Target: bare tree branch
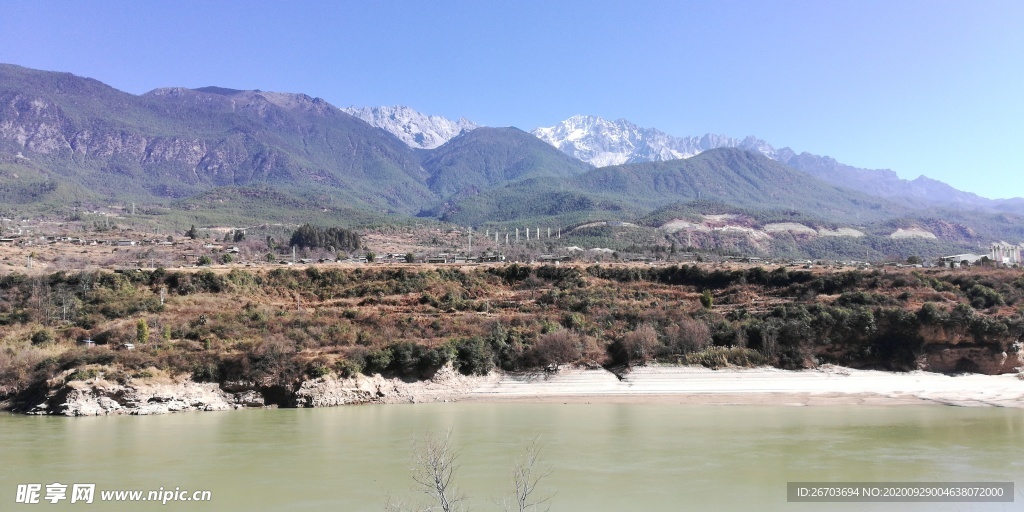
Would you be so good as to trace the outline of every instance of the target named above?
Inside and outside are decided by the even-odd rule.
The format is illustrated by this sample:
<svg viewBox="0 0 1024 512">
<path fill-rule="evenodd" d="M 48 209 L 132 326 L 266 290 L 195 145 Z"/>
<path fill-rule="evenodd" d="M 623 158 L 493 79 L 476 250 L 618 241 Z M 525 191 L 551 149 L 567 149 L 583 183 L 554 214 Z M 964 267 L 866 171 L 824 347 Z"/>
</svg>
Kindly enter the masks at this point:
<svg viewBox="0 0 1024 512">
<path fill-rule="evenodd" d="M 430 506 L 425 510 L 432 510 L 437 509 L 443 512 L 454 512 L 462 509 L 461 503 L 466 500 L 466 496 L 458 491 L 453 484 L 453 478 L 459 467 L 458 460 L 460 453 L 451 446 L 451 429 L 443 437 L 435 435 L 425 435 L 421 441 L 414 447 L 413 478 L 422 493 L 428 495 L 436 506 Z"/>
<path fill-rule="evenodd" d="M 411 469 L 416 491 L 430 497 L 424 506 L 407 507 L 405 503 L 391 495 L 387 496 L 385 508 L 388 512 L 463 512 L 466 508 L 467 496 L 459 491 L 455 484 L 456 474 L 460 468 L 459 459 L 460 453 L 451 446 L 452 431 L 448 430 L 444 435 L 427 434 L 413 444 L 413 459 Z M 539 437 L 535 437 L 526 445 L 523 453 L 514 463 L 512 470 L 512 479 L 514 494 L 496 502 L 506 511 L 529 512 L 546 512 L 550 510 L 549 502 L 553 497 L 554 493 L 538 499 L 538 486 L 543 479 L 551 475 L 553 468 L 541 462 Z"/>
<path fill-rule="evenodd" d="M 538 437 L 534 437 L 527 445 L 524 453 L 515 463 L 513 467 L 513 482 L 515 490 L 515 503 L 514 507 L 505 506 L 506 511 L 513 510 L 520 512 L 535 511 L 542 511 L 547 512 L 550 508 L 549 501 L 553 498 L 553 494 L 539 499 L 535 495 L 539 483 L 545 478 L 551 475 L 553 470 L 550 466 L 542 465 L 540 458 L 540 450 L 541 446 Z"/>
</svg>

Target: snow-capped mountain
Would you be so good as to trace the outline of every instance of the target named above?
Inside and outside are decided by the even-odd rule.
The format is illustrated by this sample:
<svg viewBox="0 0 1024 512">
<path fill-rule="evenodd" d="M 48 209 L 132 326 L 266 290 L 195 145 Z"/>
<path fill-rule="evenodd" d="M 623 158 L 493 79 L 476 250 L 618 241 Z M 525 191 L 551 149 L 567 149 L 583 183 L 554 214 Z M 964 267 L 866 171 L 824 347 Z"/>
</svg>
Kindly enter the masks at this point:
<svg viewBox="0 0 1024 512">
<path fill-rule="evenodd" d="M 642 128 L 624 119 L 609 121 L 599 117 L 576 115 L 554 126 L 534 129 L 531 133 L 569 155 L 598 167 L 640 162 L 670 160 L 688 158 L 710 149 L 721 147 L 737 147 L 757 151 L 776 159 L 776 150 L 766 142 L 752 137 L 737 139 L 720 135 L 708 134 L 701 137 L 675 137 L 653 128 Z"/>
<path fill-rule="evenodd" d="M 599 117 L 577 115 L 554 126 L 534 129 L 531 133 L 571 156 L 599 167 L 624 164 L 689 158 L 710 149 L 732 147 L 758 152 L 774 160 L 832 184 L 864 192 L 874 196 L 956 206 L 971 209 L 989 209 L 999 211 L 1013 211 L 1017 203 L 987 200 L 971 193 L 960 191 L 944 183 L 922 176 L 914 180 L 900 179 L 894 171 L 886 169 L 862 169 L 843 164 L 830 157 L 816 155 L 805 152 L 799 154 L 787 147 L 777 149 L 765 141 L 751 136 L 741 139 L 712 134 L 696 137 L 675 137 L 653 128 L 642 128 L 626 120 L 609 121 Z"/>
<path fill-rule="evenodd" d="M 465 132 L 475 129 L 479 126 L 464 118 L 454 121 L 441 116 L 434 116 L 426 115 L 406 106 L 383 106 L 379 107 L 346 108 L 342 110 L 376 127 L 381 128 L 393 134 L 412 148 L 433 149 L 440 146 L 449 140 Z"/>
</svg>

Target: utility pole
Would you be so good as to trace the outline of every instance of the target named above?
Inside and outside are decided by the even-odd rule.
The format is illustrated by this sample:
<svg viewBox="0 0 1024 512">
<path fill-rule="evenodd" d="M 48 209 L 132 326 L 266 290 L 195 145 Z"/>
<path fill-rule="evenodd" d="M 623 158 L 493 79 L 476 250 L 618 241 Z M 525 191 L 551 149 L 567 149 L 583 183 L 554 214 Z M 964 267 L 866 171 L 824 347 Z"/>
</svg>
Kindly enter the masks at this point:
<svg viewBox="0 0 1024 512">
<path fill-rule="evenodd" d="M 467 257 L 472 251 L 472 227 L 470 227 L 468 233 L 468 246 Z"/>
</svg>

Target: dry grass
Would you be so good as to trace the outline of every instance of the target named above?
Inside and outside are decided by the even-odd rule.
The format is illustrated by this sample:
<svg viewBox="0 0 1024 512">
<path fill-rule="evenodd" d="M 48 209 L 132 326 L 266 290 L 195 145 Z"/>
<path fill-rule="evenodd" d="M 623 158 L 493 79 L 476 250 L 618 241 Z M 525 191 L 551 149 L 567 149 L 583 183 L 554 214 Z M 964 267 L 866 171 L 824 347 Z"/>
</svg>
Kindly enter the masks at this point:
<svg viewBox="0 0 1024 512">
<path fill-rule="evenodd" d="M 536 266 L 528 279 L 507 281 L 490 266 L 345 266 L 333 264 L 276 270 L 244 270 L 252 275 L 229 274 L 232 268 L 215 269 L 212 274 L 225 283 L 219 292 L 198 291 L 183 295 L 166 281 L 151 283 L 146 273 L 126 277 L 136 281 L 104 295 L 128 305 L 146 303 L 149 309 L 112 317 L 84 301 L 70 323 L 37 314 L 0 326 L 0 378 L 9 391 L 33 379 L 39 362 L 77 355 L 76 340 L 87 335 L 108 343 L 97 352 L 135 340 L 137 321 L 144 317 L 150 328 L 150 343 L 133 352 L 114 352 L 114 364 L 126 374 L 150 367 L 173 373 L 235 365 L 245 371 L 266 367 L 294 376 L 306 371 L 307 364 L 320 358 L 333 367 L 341 358 L 384 350 L 400 342 L 438 349 L 468 338 L 484 338 L 503 363 L 523 365 L 578 362 L 609 365 L 623 355 L 677 359 L 713 367 L 773 363 L 754 350 L 710 346 L 713 334 L 718 345 L 734 343 L 722 331 L 738 331 L 769 317 L 777 305 L 830 308 L 840 293 L 793 300 L 791 287 L 732 284 L 715 291 L 716 307 L 705 311 L 698 302 L 703 286 L 670 285 L 657 282 L 593 277 L 584 265 L 566 265 L 546 272 L 579 271 L 579 281 L 538 278 Z M 892 273 L 869 279 L 889 279 L 869 291 L 894 298 L 906 291 L 911 298 L 885 307 L 915 312 L 923 301 L 944 303 L 943 310 L 967 300 L 957 289 L 938 292 L 924 287 L 908 270 L 894 276 L 909 283 L 903 287 L 888 286 Z M 975 313 L 981 317 L 1006 321 L 1018 312 L 1010 306 Z M 983 271 L 975 277 L 1011 284 L 1020 273 Z M 25 306 L 17 292 L 0 291 L 0 301 L 9 311 Z M 960 334 L 942 326 L 930 326 L 919 331 L 931 340 Z M 52 330 L 55 341 L 33 347 L 31 336 L 42 328 Z M 826 347 L 831 357 L 864 340 L 853 340 Z M 157 307 L 160 287 L 169 287 L 164 307 Z M 947 271 L 927 274 L 931 278 L 966 275 Z M 651 269 L 644 265 L 619 264 L 614 269 Z M 189 269 L 190 284 L 207 279 Z M 962 345 L 970 345 L 974 339 L 956 339 Z M 727 298 L 731 304 L 716 305 Z"/>
</svg>

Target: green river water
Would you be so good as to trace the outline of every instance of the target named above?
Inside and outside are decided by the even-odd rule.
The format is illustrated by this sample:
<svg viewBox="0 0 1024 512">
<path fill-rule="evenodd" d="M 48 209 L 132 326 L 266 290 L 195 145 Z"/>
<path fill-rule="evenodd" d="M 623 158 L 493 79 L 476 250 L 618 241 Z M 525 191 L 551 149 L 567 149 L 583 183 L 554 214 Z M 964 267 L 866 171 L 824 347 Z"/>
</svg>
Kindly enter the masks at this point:
<svg viewBox="0 0 1024 512">
<path fill-rule="evenodd" d="M 613 404 L 442 403 L 314 409 L 288 409 L 174 414 L 161 416 L 73 418 L 0 415 L 0 510 L 181 510 L 382 511 L 388 494 L 414 500 L 410 468 L 413 440 L 426 432 L 452 430 L 454 445 L 461 451 L 458 484 L 470 497 L 468 510 L 501 510 L 493 501 L 509 491 L 511 462 L 530 437 L 540 436 L 543 456 L 553 471 L 541 484 L 553 511 L 715 510 L 802 511 L 835 510 L 1024 510 L 1024 410 L 927 406 L 864 407 L 706 406 Z M 786 481 L 1014 481 L 1015 503 L 787 503 Z M 96 484 L 95 503 L 16 503 L 18 484 L 50 484 Z M 153 490 L 160 489 L 210 490 L 211 502 L 99 502 L 102 490 Z"/>
</svg>

